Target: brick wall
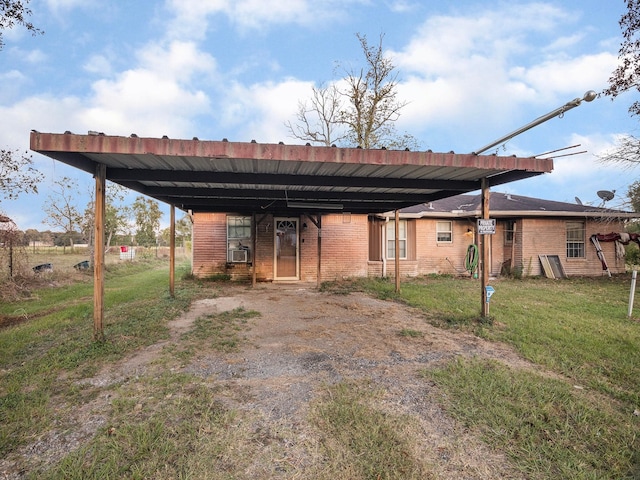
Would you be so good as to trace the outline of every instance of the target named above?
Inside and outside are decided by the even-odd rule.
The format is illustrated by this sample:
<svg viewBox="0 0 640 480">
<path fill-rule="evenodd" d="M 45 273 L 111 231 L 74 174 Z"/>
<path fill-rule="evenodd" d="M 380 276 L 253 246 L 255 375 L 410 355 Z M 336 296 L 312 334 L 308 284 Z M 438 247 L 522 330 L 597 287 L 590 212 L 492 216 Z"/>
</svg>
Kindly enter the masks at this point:
<svg viewBox="0 0 640 480">
<path fill-rule="evenodd" d="M 333 214 L 322 217 L 322 263 L 321 276 L 323 280 L 332 280 L 367 275 L 368 251 L 368 216 L 351 214 Z M 307 233 L 310 239 L 305 235 L 301 251 L 306 262 L 310 261 L 312 265 L 306 265 L 310 279 L 316 280 L 317 253 L 317 230 L 314 225 L 307 221 L 309 228 Z"/>
<path fill-rule="evenodd" d="M 332 280 L 355 276 L 366 276 L 368 256 L 368 230 L 367 215 L 334 214 L 322 216 L 322 280 Z M 226 264 L 226 214 L 195 213 L 194 217 L 193 236 L 193 274 L 201 278 L 215 274 L 229 274 L 235 279 L 251 279 L 253 269 L 245 264 Z M 270 281 L 274 279 L 274 217 L 269 215 L 265 217 L 258 216 L 256 252 L 253 252 L 257 281 Z M 305 216 L 295 217 L 299 223 L 299 239 L 300 281 L 317 281 L 317 258 L 318 230 L 313 222 Z"/>
<path fill-rule="evenodd" d="M 202 278 L 216 274 L 225 273 L 227 256 L 226 245 L 226 215 L 215 213 L 194 213 L 193 234 L 192 271 L 195 276 Z"/>
<path fill-rule="evenodd" d="M 524 275 L 543 275 L 542 269 L 538 254 L 558 255 L 567 275 L 588 276 L 602 275 L 601 263 L 597 256 L 595 248 L 589 239 L 591 235 L 599 233 L 619 232 L 623 231 L 623 226 L 617 222 L 605 222 L 588 219 L 585 224 L 585 258 L 567 258 L 566 251 L 566 222 L 571 219 L 560 218 L 556 219 L 522 219 L 522 262 Z M 624 259 L 618 260 L 615 255 L 615 242 L 601 242 L 601 246 L 612 274 L 621 273 L 625 271 Z"/>
<path fill-rule="evenodd" d="M 495 235 L 487 235 L 490 246 L 490 275 L 499 275 L 505 261 L 511 261 L 515 257 L 511 267 L 521 268 L 524 276 L 543 275 L 538 254 L 558 255 L 567 275 L 602 275 L 601 264 L 589 239 L 592 234 L 624 230 L 621 224 L 586 220 L 585 258 L 566 258 L 566 218 L 523 219 L 516 221 L 515 246 L 505 242 L 506 221 L 497 221 Z M 331 214 L 322 217 L 322 280 L 330 280 L 361 276 L 381 276 L 385 273 L 382 261 L 369 261 L 369 223 L 367 215 Z M 415 231 L 415 258 L 400 261 L 400 276 L 435 274 L 470 275 L 465 269 L 465 260 L 468 246 L 478 240 L 468 230 L 475 231 L 475 222 L 466 219 L 452 220 L 453 242 L 436 242 L 436 219 L 417 219 L 409 231 Z M 226 214 L 196 213 L 194 217 L 193 236 L 193 273 L 200 278 L 220 273 L 229 274 L 235 279 L 251 279 L 253 266 L 243 264 L 226 264 Z M 274 217 L 269 215 L 265 217 L 258 216 L 257 239 L 257 250 L 254 254 L 257 281 L 269 281 L 274 279 Z M 299 222 L 300 280 L 311 282 L 317 280 L 317 251 L 318 231 L 314 223 L 305 216 L 295 217 Z M 623 273 L 625 268 L 624 261 L 616 259 L 614 242 L 600 242 L 612 273 Z M 386 262 L 386 276 L 395 276 L 395 265 L 393 259 Z"/>
</svg>

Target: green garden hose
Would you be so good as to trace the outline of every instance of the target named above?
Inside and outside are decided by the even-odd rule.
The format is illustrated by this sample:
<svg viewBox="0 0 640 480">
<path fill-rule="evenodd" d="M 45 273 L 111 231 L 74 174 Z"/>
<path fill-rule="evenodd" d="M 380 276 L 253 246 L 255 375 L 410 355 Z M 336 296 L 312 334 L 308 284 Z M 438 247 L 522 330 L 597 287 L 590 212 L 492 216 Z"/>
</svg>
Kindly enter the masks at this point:
<svg viewBox="0 0 640 480">
<path fill-rule="evenodd" d="M 465 269 L 471 273 L 472 273 L 476 270 L 478 263 L 478 249 L 476 244 L 472 244 L 468 247 L 465 259 Z"/>
</svg>

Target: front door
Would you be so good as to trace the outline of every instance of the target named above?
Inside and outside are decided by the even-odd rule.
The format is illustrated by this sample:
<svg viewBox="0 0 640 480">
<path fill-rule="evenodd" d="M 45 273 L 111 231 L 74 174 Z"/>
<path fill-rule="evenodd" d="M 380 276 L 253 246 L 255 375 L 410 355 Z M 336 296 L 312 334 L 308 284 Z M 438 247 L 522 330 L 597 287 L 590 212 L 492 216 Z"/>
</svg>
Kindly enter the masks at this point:
<svg viewBox="0 0 640 480">
<path fill-rule="evenodd" d="M 275 218 L 274 241 L 274 255 L 275 259 L 274 263 L 275 267 L 274 278 L 277 280 L 298 280 L 299 263 L 298 244 L 298 225 L 299 223 L 297 218 Z"/>
</svg>

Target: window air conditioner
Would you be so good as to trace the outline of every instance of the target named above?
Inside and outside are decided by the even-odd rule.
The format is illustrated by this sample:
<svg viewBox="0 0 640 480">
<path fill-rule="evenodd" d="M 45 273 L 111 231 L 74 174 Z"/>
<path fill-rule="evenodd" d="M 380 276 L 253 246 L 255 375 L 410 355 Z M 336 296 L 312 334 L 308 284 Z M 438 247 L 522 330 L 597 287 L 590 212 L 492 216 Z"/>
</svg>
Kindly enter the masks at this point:
<svg viewBox="0 0 640 480">
<path fill-rule="evenodd" d="M 231 262 L 236 263 L 246 263 L 247 261 L 248 256 L 247 254 L 247 250 L 231 250 Z"/>
</svg>

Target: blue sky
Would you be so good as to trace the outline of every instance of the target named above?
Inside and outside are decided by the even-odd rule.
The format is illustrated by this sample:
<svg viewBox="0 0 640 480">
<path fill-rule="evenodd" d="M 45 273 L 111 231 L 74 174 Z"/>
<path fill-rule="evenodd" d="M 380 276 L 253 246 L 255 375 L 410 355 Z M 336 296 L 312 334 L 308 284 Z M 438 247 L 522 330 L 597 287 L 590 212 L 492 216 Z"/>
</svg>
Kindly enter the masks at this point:
<svg viewBox="0 0 640 480">
<path fill-rule="evenodd" d="M 438 1 L 398 0 L 112 0 L 31 0 L 32 22 L 46 34 L 33 37 L 21 27 L 4 32 L 5 47 L 0 53 L 0 148 L 28 149 L 29 131 L 85 133 L 91 129 L 105 134 L 219 140 L 297 143 L 286 130 L 285 121 L 294 121 L 298 102 L 309 97 L 312 86 L 338 80 L 335 65 L 361 65 L 362 55 L 355 33 L 365 34 L 373 44 L 384 32 L 384 47 L 399 71 L 399 98 L 407 103 L 396 129 L 412 134 L 426 150 L 472 152 L 591 90 L 602 91 L 618 61 L 617 54 L 622 38 L 618 20 L 625 10 L 624 1 L 581 0 L 513 1 L 476 0 Z M 637 132 L 639 122 L 626 112 L 634 94 L 625 94 L 614 101 L 599 97 L 529 131 L 494 149 L 505 155 L 529 156 L 578 144 L 588 153 L 556 159 L 554 173 L 502 186 L 501 191 L 553 200 L 599 204 L 597 190 L 617 190 L 617 196 L 607 206 L 621 206 L 628 186 L 639 173 L 597 162 L 597 156 L 612 148 L 618 135 Z M 65 176 L 79 179 L 82 193 L 77 202 L 82 211 L 89 199 L 90 176 L 34 153 L 35 166 L 46 175 L 38 195 L 22 195 L 18 201 L 1 201 L 0 210 L 14 219 L 20 228 L 46 229 L 44 208 L 52 182 Z"/>
</svg>

